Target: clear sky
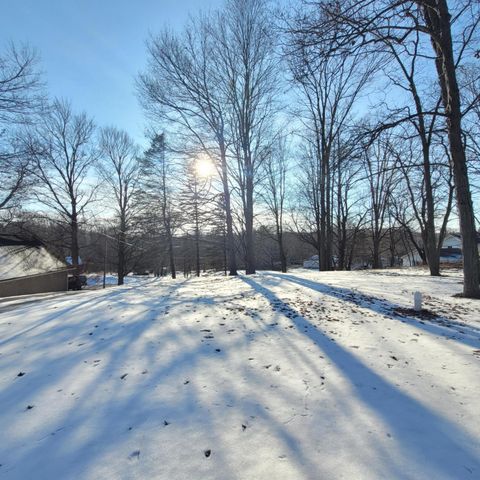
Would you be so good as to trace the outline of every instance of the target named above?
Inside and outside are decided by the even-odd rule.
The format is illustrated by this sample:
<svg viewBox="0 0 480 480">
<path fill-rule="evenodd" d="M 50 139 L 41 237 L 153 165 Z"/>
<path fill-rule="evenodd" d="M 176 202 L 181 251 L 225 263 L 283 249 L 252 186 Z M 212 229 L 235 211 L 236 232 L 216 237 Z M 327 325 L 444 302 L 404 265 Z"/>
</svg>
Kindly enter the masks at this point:
<svg viewBox="0 0 480 480">
<path fill-rule="evenodd" d="M 0 26 L 0 49 L 3 50 L 7 42 L 11 41 L 27 43 L 38 50 L 50 95 L 71 99 L 76 110 L 84 110 L 95 119 L 99 126 L 112 125 L 125 129 L 138 141 L 143 143 L 144 118 L 134 93 L 134 77 L 146 64 L 145 41 L 150 33 L 156 33 L 164 26 L 179 30 L 192 13 L 221 5 L 222 0 L 0 0 L 1 5 Z"/>
</svg>

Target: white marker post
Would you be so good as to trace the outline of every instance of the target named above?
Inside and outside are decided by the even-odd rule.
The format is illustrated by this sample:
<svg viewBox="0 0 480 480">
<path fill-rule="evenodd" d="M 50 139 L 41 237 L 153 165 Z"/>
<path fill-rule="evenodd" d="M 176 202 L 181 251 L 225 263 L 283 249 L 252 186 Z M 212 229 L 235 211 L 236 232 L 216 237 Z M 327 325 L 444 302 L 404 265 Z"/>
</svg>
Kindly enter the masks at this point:
<svg viewBox="0 0 480 480">
<path fill-rule="evenodd" d="M 418 312 L 420 312 L 422 309 L 422 293 L 418 291 L 414 292 L 414 310 Z"/>
</svg>

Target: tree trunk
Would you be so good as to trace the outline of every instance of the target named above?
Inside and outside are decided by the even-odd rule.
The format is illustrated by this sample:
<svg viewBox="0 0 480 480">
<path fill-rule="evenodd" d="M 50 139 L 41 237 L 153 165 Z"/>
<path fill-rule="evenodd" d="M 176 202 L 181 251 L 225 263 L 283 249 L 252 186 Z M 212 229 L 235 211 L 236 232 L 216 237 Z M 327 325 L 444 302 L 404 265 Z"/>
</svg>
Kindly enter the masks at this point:
<svg viewBox="0 0 480 480">
<path fill-rule="evenodd" d="M 425 3 L 419 2 L 424 12 L 426 23 L 430 30 L 430 36 L 433 48 L 436 54 L 435 62 L 445 110 L 453 173 L 456 191 L 457 208 L 459 217 L 462 240 L 464 283 L 463 293 L 465 297 L 474 298 L 480 298 L 480 273 L 474 213 L 469 183 L 466 158 L 462 137 L 460 95 L 456 75 L 456 70 L 452 44 L 450 17 L 446 0 L 432 0 Z"/>
<path fill-rule="evenodd" d="M 233 221 L 231 209 L 231 203 L 230 188 L 228 182 L 228 170 L 226 156 L 226 148 L 222 145 L 220 146 L 221 164 L 221 170 L 222 174 L 221 176 L 223 188 L 224 202 L 226 225 L 226 249 L 228 264 L 229 276 L 237 276 L 237 267 L 235 247 L 235 239 L 233 229 Z"/>
<path fill-rule="evenodd" d="M 283 232 L 281 228 L 280 227 L 278 220 L 277 221 L 277 241 L 279 248 L 279 253 L 282 273 L 286 273 L 287 271 L 287 260 L 284 247 L 283 240 Z"/>
<path fill-rule="evenodd" d="M 176 279 L 176 271 L 174 254 L 173 241 L 173 240 L 170 234 L 169 237 L 169 242 L 168 240 L 169 248 L 169 258 L 171 274 L 172 279 Z"/>
<path fill-rule="evenodd" d="M 78 231 L 78 221 L 76 212 L 74 211 L 71 218 L 71 252 L 73 273 L 75 289 L 79 289 L 81 288 L 79 276 L 80 275 L 79 254 Z"/>
<path fill-rule="evenodd" d="M 422 229 L 422 234 L 426 259 L 429 267 L 431 276 L 440 276 L 440 270 L 439 251 L 437 248 L 435 222 L 435 205 L 431 173 L 430 150 L 430 146 L 427 140 L 427 135 L 421 102 L 417 91 L 415 85 L 411 86 L 418 115 L 419 129 L 421 133 L 420 138 L 422 143 L 423 173 L 425 191 L 426 217 L 423 214 L 421 220 L 424 225 Z"/>
<path fill-rule="evenodd" d="M 120 229 L 118 237 L 118 263 L 117 267 L 118 285 L 124 285 L 125 268 L 126 240 L 126 233 L 125 235 L 126 227 L 125 217 L 123 213 L 120 220 Z"/>
<path fill-rule="evenodd" d="M 253 232 L 253 181 L 251 168 L 250 164 L 247 168 L 246 189 L 245 221 L 245 250 L 246 270 L 246 274 L 255 274 L 255 258 Z"/>
<path fill-rule="evenodd" d="M 320 219 L 317 215 L 316 222 L 316 226 L 317 230 L 316 235 L 316 244 L 318 259 L 318 270 L 321 271 L 322 267 L 320 259 L 322 254 L 322 243 Z"/>
<path fill-rule="evenodd" d="M 372 263 L 372 268 L 375 269 L 381 269 L 382 265 L 380 255 L 380 237 L 375 234 L 372 240 L 373 242 Z"/>
<path fill-rule="evenodd" d="M 347 254 L 347 216 L 343 214 L 339 224 L 338 235 L 338 270 L 346 270 Z"/>
<path fill-rule="evenodd" d="M 328 161 L 326 167 L 326 193 L 325 197 L 326 201 L 325 212 L 326 218 L 326 222 L 325 229 L 326 227 L 325 242 L 325 270 L 332 270 L 333 259 L 332 248 L 333 242 L 332 209 L 333 201 L 332 203 L 333 193 L 333 180 L 330 165 L 330 161 Z"/>
<path fill-rule="evenodd" d="M 169 260 L 171 275 L 172 279 L 176 279 L 176 273 L 175 258 L 174 251 L 173 238 L 172 234 L 171 229 L 168 223 L 167 223 L 166 227 L 166 231 L 168 246 Z"/>
<path fill-rule="evenodd" d="M 325 162 L 323 158 L 321 160 L 321 167 L 320 190 L 320 221 L 319 256 L 319 270 L 324 272 L 327 268 L 326 249 L 326 225 L 327 221 L 326 204 L 326 173 Z"/>
<path fill-rule="evenodd" d="M 124 285 L 125 265 L 125 235 L 120 231 L 118 238 L 118 265 L 117 267 L 118 285 Z"/>
<path fill-rule="evenodd" d="M 224 231 L 223 240 L 223 263 L 224 275 L 227 276 L 227 237 L 226 230 Z"/>
<path fill-rule="evenodd" d="M 201 270 L 200 263 L 200 238 L 199 215 L 199 211 L 197 197 L 196 184 L 195 186 L 195 201 L 194 206 L 195 228 L 195 253 L 196 277 L 200 277 Z"/>
<path fill-rule="evenodd" d="M 431 277 L 432 276 L 440 276 L 440 265 L 439 250 L 437 247 L 435 231 L 425 232 L 424 239 L 424 248 L 426 260 L 429 267 Z M 431 226 L 427 225 L 430 229 L 431 231 Z"/>
<path fill-rule="evenodd" d="M 348 207 L 344 212 L 342 206 L 343 197 L 344 195 L 342 189 L 342 174 L 341 165 L 339 161 L 337 169 L 337 206 L 336 204 L 337 212 L 337 245 L 337 266 L 338 270 L 345 270 L 346 256 L 346 249 L 347 233 L 346 229 L 347 217 L 346 212 L 348 211 Z"/>
</svg>

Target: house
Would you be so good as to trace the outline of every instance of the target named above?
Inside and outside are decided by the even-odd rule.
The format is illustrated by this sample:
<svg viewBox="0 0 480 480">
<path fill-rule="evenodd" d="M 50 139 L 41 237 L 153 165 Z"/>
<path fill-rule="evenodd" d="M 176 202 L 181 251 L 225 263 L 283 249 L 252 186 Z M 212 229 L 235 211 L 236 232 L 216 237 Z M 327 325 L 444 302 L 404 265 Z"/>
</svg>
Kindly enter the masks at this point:
<svg viewBox="0 0 480 480">
<path fill-rule="evenodd" d="M 67 278 L 68 274 L 68 269 L 66 265 L 51 254 L 40 241 L 22 238 L 15 235 L 0 235 L 0 297 L 59 291 L 66 291 L 68 286 Z"/>
<path fill-rule="evenodd" d="M 450 233 L 445 236 L 440 253 L 440 264 L 462 264 L 462 246 L 461 235 L 457 233 Z M 424 264 L 418 252 L 412 252 L 411 254 L 407 254 L 402 257 L 402 262 L 403 266 L 414 266 Z M 477 244 L 480 254 L 480 233 L 477 232 Z"/>
<path fill-rule="evenodd" d="M 442 247 L 443 248 L 448 249 L 453 248 L 460 249 L 461 251 L 462 246 L 462 242 L 461 235 L 458 233 L 450 233 L 448 234 L 447 234 L 443 242 Z M 480 253 L 480 232 L 477 232 L 476 237 L 477 235 L 476 241 L 477 239 L 477 246 Z"/>
<path fill-rule="evenodd" d="M 460 233 L 448 233 L 443 241 L 442 248 L 440 254 L 440 263 L 462 263 L 462 239 Z M 480 233 L 477 231 L 476 236 L 477 248 L 480 254 Z"/>
<path fill-rule="evenodd" d="M 318 270 L 319 266 L 319 257 L 318 255 L 314 255 L 312 256 L 306 260 L 303 261 L 303 267 L 309 269 L 313 269 Z"/>
<path fill-rule="evenodd" d="M 446 248 L 441 248 L 440 253 L 440 263 L 459 264 L 463 262 L 462 250 L 459 248 L 454 248 L 448 247 Z"/>
</svg>

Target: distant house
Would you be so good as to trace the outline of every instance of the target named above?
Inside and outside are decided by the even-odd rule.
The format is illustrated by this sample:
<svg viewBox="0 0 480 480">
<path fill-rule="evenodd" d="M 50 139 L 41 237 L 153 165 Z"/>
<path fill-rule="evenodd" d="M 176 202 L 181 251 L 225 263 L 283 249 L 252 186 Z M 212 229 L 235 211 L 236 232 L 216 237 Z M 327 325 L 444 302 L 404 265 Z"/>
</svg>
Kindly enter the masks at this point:
<svg viewBox="0 0 480 480">
<path fill-rule="evenodd" d="M 318 270 L 319 268 L 319 257 L 318 255 L 314 255 L 312 256 L 306 260 L 303 261 L 303 267 L 309 269 L 314 269 Z"/>
<path fill-rule="evenodd" d="M 441 253 L 441 257 L 440 259 L 441 263 L 462 263 L 462 239 L 460 234 L 456 233 L 447 234 L 442 245 Z M 477 246 L 480 254 L 480 233 L 478 231 L 476 236 Z"/>
<path fill-rule="evenodd" d="M 462 251 L 461 249 L 457 248 L 442 248 L 440 251 L 440 263 L 445 263 L 458 264 L 462 263 L 463 258 Z"/>
<path fill-rule="evenodd" d="M 462 242 L 461 235 L 458 233 L 450 233 L 446 235 L 446 236 L 443 243 L 442 248 L 456 248 L 461 250 L 462 246 Z M 477 232 L 476 237 L 477 242 L 477 246 L 479 249 L 479 253 L 480 251 L 480 232 Z"/>
<path fill-rule="evenodd" d="M 68 274 L 67 265 L 59 260 L 50 253 L 40 241 L 24 239 L 14 235 L 0 235 L 0 297 L 67 290 L 68 284 L 67 278 Z"/>
<path fill-rule="evenodd" d="M 449 264 L 461 264 L 463 259 L 462 254 L 462 244 L 461 235 L 457 233 L 450 233 L 445 236 L 440 253 L 440 263 Z M 410 266 L 421 265 L 423 262 L 417 251 L 413 253 L 402 256 L 403 266 Z M 480 254 L 480 233 L 477 232 L 477 244 Z"/>
</svg>

